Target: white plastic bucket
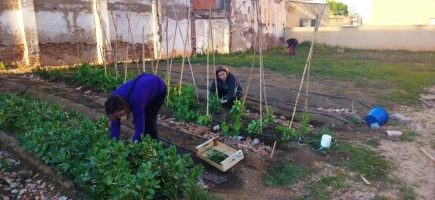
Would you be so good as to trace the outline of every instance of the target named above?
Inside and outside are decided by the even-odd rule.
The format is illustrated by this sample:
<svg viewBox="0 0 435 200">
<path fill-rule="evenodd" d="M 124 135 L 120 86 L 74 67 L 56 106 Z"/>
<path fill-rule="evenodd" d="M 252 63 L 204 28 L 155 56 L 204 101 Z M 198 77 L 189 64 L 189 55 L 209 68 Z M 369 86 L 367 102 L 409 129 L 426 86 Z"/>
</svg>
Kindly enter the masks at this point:
<svg viewBox="0 0 435 200">
<path fill-rule="evenodd" d="M 322 144 L 320 144 L 322 148 L 329 148 L 331 143 L 332 137 L 330 135 L 324 134 L 323 136 L 322 134 L 321 143 Z"/>
</svg>

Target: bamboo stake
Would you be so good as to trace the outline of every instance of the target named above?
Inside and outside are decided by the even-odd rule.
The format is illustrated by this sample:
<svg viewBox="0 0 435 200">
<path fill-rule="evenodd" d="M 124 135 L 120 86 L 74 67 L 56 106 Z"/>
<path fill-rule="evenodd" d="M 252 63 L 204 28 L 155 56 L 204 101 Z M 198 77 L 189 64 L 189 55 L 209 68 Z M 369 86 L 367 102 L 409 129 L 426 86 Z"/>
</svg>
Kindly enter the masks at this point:
<svg viewBox="0 0 435 200">
<path fill-rule="evenodd" d="M 420 147 L 419 149 L 425 154 L 433 161 L 435 161 L 435 158 L 434 158 L 422 148 Z"/>
<path fill-rule="evenodd" d="M 191 64 L 189 55 L 187 53 L 187 60 L 191 71 L 192 79 L 193 83 L 195 87 L 195 92 L 197 101 L 199 104 L 198 90 L 196 86 L 196 83 L 193 71 Z M 178 24 L 178 18 L 173 4 L 172 0 L 170 0 L 171 6 L 175 17 Z M 181 38 L 183 38 L 183 37 L 180 25 L 178 28 Z M 190 25 L 190 10 L 188 14 L 188 20 Z M 185 42 L 182 39 L 183 43 Z"/>
<path fill-rule="evenodd" d="M 115 40 L 116 40 L 115 43 L 115 65 L 114 63 L 116 74 L 116 81 L 118 78 L 118 70 L 117 66 L 118 62 L 118 35 L 117 18 L 117 14 L 116 17 L 116 21 L 113 17 L 113 14 L 111 10 L 111 15 L 113 23 L 114 23 L 115 31 L 115 37 L 116 35 Z"/>
<path fill-rule="evenodd" d="M 158 53 L 158 58 L 156 60 L 156 67 L 154 71 L 154 75 L 156 75 L 158 70 L 158 67 L 162 52 L 162 49 L 160 48 L 159 47 L 158 51 L 157 55 Z"/>
<path fill-rule="evenodd" d="M 145 40 L 144 27 L 143 25 L 142 34 L 142 56 L 143 72 L 144 74 L 146 70 L 145 65 L 145 61 L 146 63 L 145 58 Z"/>
<path fill-rule="evenodd" d="M 155 55 L 154 53 L 151 59 L 150 58 L 151 62 L 151 69 L 153 72 L 154 74 L 154 63 Z M 154 42 L 153 47 L 153 51 L 154 51 L 156 47 Z M 147 36 L 147 43 L 149 46 L 149 39 Z"/>
<path fill-rule="evenodd" d="M 171 78 L 172 66 L 174 54 L 174 50 L 176 38 L 178 23 L 178 22 L 177 20 L 174 33 L 173 42 L 171 53 L 171 58 L 169 67 L 168 80 L 168 85 L 167 83 L 168 87 L 167 88 L 168 92 L 168 96 L 169 96 L 170 90 L 170 84 Z M 167 100 L 167 105 L 168 107 L 169 103 Z"/>
<path fill-rule="evenodd" d="M 130 37 L 129 39 L 130 33 L 129 35 L 130 29 L 128 29 L 127 38 L 127 42 L 126 57 L 126 61 L 124 63 L 125 70 L 124 83 L 126 83 L 127 79 L 128 72 L 127 71 L 128 64 L 129 50 L 129 45 Z"/>
<path fill-rule="evenodd" d="M 74 33 L 75 33 L 75 35 L 77 43 L 77 53 L 78 53 L 77 57 L 80 58 L 80 45 L 78 36 L 77 32 L 77 28 Z"/>
<path fill-rule="evenodd" d="M 250 75 L 248 81 L 248 83 L 245 94 L 243 98 L 242 105 L 244 107 L 248 93 L 252 77 L 253 71 L 254 66 L 255 62 L 256 51 L 258 47 L 258 34 L 259 36 L 258 32 L 255 36 L 254 42 L 254 46 L 253 50 L 254 50 L 252 62 L 251 66 Z M 258 7 L 256 6 L 255 11 L 257 15 L 257 19 L 258 17 Z M 254 2 L 254 7 L 256 4 Z"/>
<path fill-rule="evenodd" d="M 103 64 L 105 73 L 105 77 L 107 77 L 107 68 L 105 60 L 106 62 L 105 57 L 105 56 L 101 47 L 102 46 L 99 46 L 100 50 L 100 53 L 103 59 Z"/>
<path fill-rule="evenodd" d="M 275 141 L 273 147 L 270 158 L 274 157 L 273 156 L 276 145 L 277 141 Z"/>
<path fill-rule="evenodd" d="M 315 27 L 314 33 L 310 49 L 306 64 L 304 68 L 304 69 L 300 85 L 298 93 L 296 99 L 292 115 L 292 117 L 289 124 L 289 128 L 291 128 L 294 118 L 295 115 L 298 102 L 304 80 L 308 66 L 310 65 L 313 52 L 314 45 L 320 22 L 320 19 L 322 18 L 319 17 Z M 321 15 L 323 15 L 326 5 L 326 3 L 325 3 L 322 10 Z"/>
<path fill-rule="evenodd" d="M 182 61 L 182 65 L 180 77 L 179 90 L 179 96 L 181 93 L 182 85 L 182 81 L 184 70 L 184 65 L 185 59 L 187 52 L 186 48 L 187 44 L 187 40 L 189 36 L 190 19 L 190 7 L 188 7 L 188 19 L 186 31 L 186 36 L 184 46 L 184 53 Z"/>
<path fill-rule="evenodd" d="M 259 9 L 259 16 L 260 14 L 258 29 L 259 27 L 259 50 L 260 68 L 260 104 L 260 132 L 262 132 L 262 125 L 263 127 L 262 120 L 263 115 L 262 112 L 263 112 L 262 105 L 262 70 L 263 66 L 262 55 L 262 39 L 261 41 L 262 35 L 262 30 L 261 13 L 261 6 Z"/>
<path fill-rule="evenodd" d="M 130 20 L 129 15 L 127 10 L 126 9 L 126 14 L 128 22 L 128 26 L 132 42 L 133 46 L 134 56 L 134 58 L 137 58 L 136 50 L 134 40 L 132 33 L 131 27 L 130 24 Z M 138 62 L 136 62 L 137 70 L 138 70 L 138 74 L 140 74 L 140 70 Z"/>
<path fill-rule="evenodd" d="M 165 29 L 166 35 L 166 52 L 167 68 L 167 74 L 169 74 L 169 51 L 168 36 L 168 19 L 167 14 L 166 16 L 166 31 Z M 166 12 L 164 13 L 166 14 Z"/>
<path fill-rule="evenodd" d="M 207 49 L 207 81 L 206 79 L 207 85 L 207 90 L 206 105 L 207 103 L 206 109 L 207 117 L 209 114 L 209 81 L 209 64 L 210 48 L 210 44 L 211 26 L 211 6 L 209 6 L 209 26 L 207 32 L 207 39 L 208 37 L 207 46 L 208 44 Z"/>
<path fill-rule="evenodd" d="M 308 105 L 309 97 L 308 99 L 309 93 L 309 85 L 310 81 L 309 80 L 310 76 L 311 62 L 311 58 L 308 63 L 308 70 L 306 79 L 307 79 L 306 85 L 305 98 L 305 112 L 308 112 Z M 320 22 L 319 21 L 319 13 L 316 18 L 316 23 Z"/>
<path fill-rule="evenodd" d="M 216 73 L 216 68 L 215 53 L 213 39 L 213 30 L 211 25 L 211 21 L 210 23 L 210 27 L 211 31 L 210 32 L 212 51 L 213 67 L 213 73 L 212 73 L 215 77 L 215 81 L 214 81 L 216 92 L 215 90 L 216 98 L 219 99 L 218 94 L 217 79 L 215 75 Z M 243 109 L 243 104 L 242 107 Z M 208 91 L 208 88 L 207 89 Z"/>
</svg>

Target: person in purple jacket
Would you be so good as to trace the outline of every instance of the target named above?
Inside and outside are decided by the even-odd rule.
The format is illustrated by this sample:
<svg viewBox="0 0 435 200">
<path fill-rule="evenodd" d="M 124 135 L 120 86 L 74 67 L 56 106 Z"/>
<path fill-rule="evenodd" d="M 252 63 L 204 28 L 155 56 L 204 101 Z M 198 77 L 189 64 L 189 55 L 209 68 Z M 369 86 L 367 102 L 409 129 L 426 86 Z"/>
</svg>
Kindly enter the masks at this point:
<svg viewBox="0 0 435 200">
<path fill-rule="evenodd" d="M 219 66 L 216 70 L 216 78 L 217 82 L 213 81 L 212 81 L 210 89 L 209 88 L 210 93 L 216 93 L 216 84 L 217 86 L 217 93 L 219 98 L 223 98 L 220 102 L 223 106 L 227 108 L 231 108 L 234 103 L 234 100 L 239 99 L 243 97 L 243 86 L 242 84 L 235 74 L 231 73 L 230 72 L 228 68 L 221 66 Z"/>
<path fill-rule="evenodd" d="M 160 77 L 153 75 L 144 73 L 127 82 L 111 93 L 110 97 L 105 101 L 105 111 L 111 120 L 111 137 L 119 140 L 120 130 L 120 118 L 126 115 L 127 121 L 132 122 L 131 115 L 132 114 L 134 119 L 133 120 L 135 131 L 133 138 L 132 137 L 133 142 L 141 142 L 141 134 L 149 134 L 154 139 L 158 140 L 157 116 L 160 109 L 164 102 L 167 92 L 165 83 Z"/>
</svg>

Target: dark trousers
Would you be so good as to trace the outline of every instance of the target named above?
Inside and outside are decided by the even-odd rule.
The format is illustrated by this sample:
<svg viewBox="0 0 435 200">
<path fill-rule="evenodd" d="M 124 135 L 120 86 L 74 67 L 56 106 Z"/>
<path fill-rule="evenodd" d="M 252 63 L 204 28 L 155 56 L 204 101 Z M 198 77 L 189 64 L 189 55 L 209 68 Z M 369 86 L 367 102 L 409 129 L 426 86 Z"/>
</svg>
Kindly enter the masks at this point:
<svg viewBox="0 0 435 200">
<path fill-rule="evenodd" d="M 157 119 L 158 113 L 165 100 L 167 94 L 164 91 L 164 93 L 158 96 L 146 107 L 145 108 L 144 113 L 145 111 L 145 128 L 144 132 L 145 134 L 149 134 L 152 138 L 158 140 L 158 134 Z"/>
<path fill-rule="evenodd" d="M 289 54 L 291 55 L 295 55 L 295 47 L 297 46 L 298 42 L 298 40 L 296 39 L 293 41 L 295 42 L 289 43 Z"/>
</svg>

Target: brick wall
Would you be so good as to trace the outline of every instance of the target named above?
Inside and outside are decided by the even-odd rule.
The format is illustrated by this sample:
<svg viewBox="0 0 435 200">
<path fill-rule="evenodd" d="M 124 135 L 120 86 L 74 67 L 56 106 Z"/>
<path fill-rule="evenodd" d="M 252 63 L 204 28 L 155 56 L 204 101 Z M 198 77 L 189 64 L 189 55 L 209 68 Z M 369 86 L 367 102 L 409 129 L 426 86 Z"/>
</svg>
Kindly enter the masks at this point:
<svg viewBox="0 0 435 200">
<path fill-rule="evenodd" d="M 212 10 L 214 10 L 216 9 L 216 5 L 215 0 L 193 0 L 193 9 L 196 10 L 209 10 L 210 6 Z"/>
</svg>

